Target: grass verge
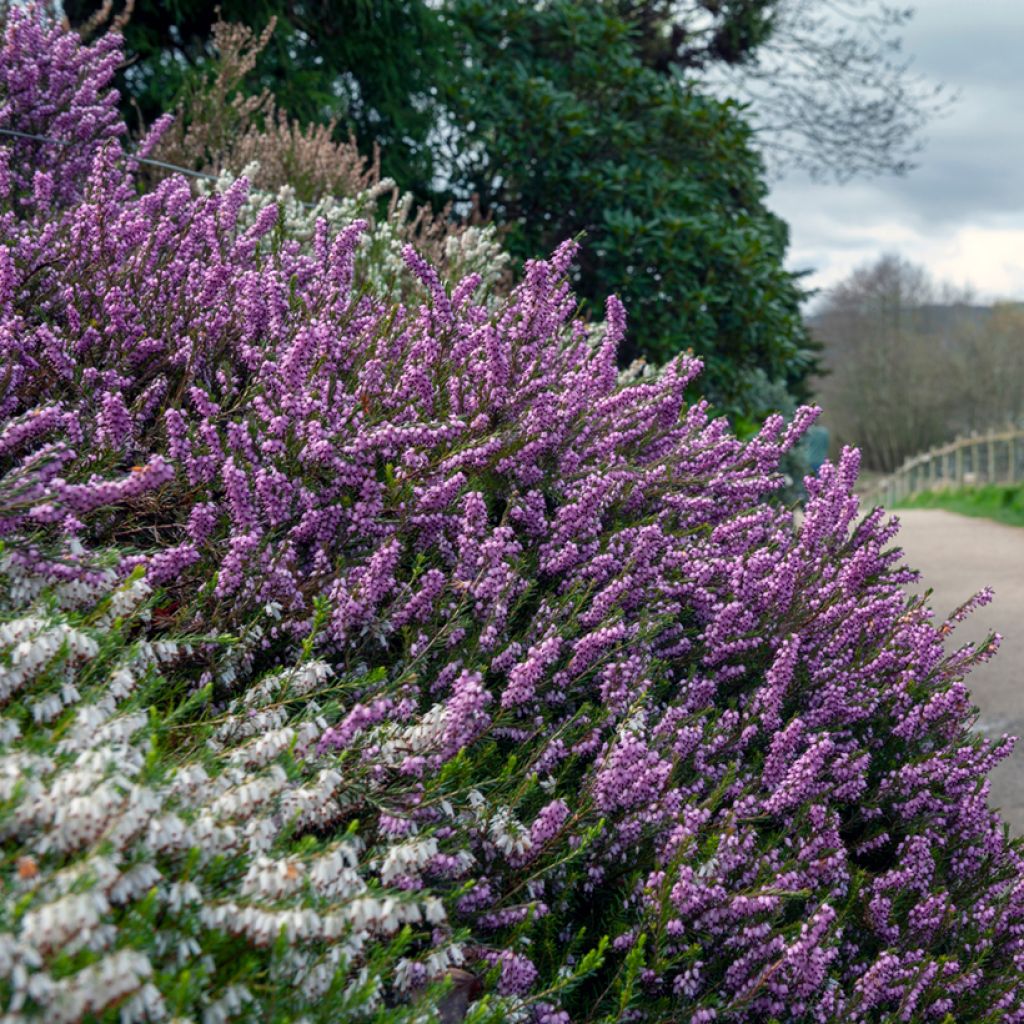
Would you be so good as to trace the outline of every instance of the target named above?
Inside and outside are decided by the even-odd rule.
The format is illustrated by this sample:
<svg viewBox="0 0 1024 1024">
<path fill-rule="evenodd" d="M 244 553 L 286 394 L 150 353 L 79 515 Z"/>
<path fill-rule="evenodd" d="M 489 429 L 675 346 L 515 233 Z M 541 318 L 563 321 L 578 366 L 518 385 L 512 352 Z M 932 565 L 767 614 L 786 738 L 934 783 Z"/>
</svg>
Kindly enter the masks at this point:
<svg viewBox="0 0 1024 1024">
<path fill-rule="evenodd" d="M 992 484 L 978 487 L 921 492 L 897 503 L 897 508 L 939 508 L 963 515 L 987 518 L 1009 525 L 1024 527 L 1024 485 L 1005 485 Z"/>
</svg>

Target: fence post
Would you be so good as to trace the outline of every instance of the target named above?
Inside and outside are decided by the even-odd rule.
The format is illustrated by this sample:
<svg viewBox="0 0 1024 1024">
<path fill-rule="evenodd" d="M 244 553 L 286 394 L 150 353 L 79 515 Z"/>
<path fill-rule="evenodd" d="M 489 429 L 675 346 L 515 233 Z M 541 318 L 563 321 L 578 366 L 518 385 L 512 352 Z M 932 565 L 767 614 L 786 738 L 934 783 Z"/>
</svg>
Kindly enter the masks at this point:
<svg viewBox="0 0 1024 1024">
<path fill-rule="evenodd" d="M 1014 484 L 1024 481 L 1024 460 L 1021 445 L 1024 440 L 1024 428 L 1010 428 L 1001 434 L 990 428 L 984 435 L 972 430 L 970 436 L 962 435 L 945 445 L 933 447 L 906 460 L 876 485 L 879 499 L 888 506 L 912 496 L 922 490 L 933 489 L 937 486 L 973 486 L 985 483 L 996 483 L 999 478 L 998 467 L 998 446 L 1005 442 L 1007 447 L 1007 467 L 1004 476 L 1007 483 Z M 983 453 L 985 458 L 984 476 L 981 469 L 981 461 Z"/>
</svg>

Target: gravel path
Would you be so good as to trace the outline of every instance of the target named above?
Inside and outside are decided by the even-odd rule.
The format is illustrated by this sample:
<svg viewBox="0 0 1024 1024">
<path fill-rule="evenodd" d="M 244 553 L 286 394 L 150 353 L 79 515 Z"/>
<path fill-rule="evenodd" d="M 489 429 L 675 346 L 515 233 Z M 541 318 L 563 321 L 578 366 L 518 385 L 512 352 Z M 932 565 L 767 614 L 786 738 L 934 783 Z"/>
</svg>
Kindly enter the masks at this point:
<svg viewBox="0 0 1024 1024">
<path fill-rule="evenodd" d="M 1021 737 L 1013 755 L 992 773 L 992 803 L 1000 808 L 1016 834 L 1024 834 L 1024 530 L 982 519 L 963 517 L 941 510 L 901 510 L 898 514 L 902 527 L 896 542 L 904 548 L 908 564 L 924 573 L 920 589 L 933 588 L 931 603 L 937 614 L 942 617 L 977 591 L 988 585 L 996 591 L 993 603 L 973 613 L 955 632 L 953 641 L 980 640 L 993 630 L 1003 635 L 1000 652 L 992 661 L 975 669 L 967 679 L 975 704 L 980 708 L 979 730 L 995 737 L 1007 732 Z"/>
</svg>

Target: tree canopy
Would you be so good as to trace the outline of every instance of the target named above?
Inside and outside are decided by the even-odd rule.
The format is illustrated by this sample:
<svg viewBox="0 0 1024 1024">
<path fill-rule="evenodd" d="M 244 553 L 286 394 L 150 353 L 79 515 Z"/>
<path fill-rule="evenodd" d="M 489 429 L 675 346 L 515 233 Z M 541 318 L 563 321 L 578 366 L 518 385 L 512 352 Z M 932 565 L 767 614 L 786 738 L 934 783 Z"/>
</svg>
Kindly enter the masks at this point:
<svg viewBox="0 0 1024 1024">
<path fill-rule="evenodd" d="M 609 292 L 619 292 L 630 312 L 632 326 L 625 354 L 661 360 L 691 347 L 708 363 L 705 384 L 715 402 L 735 413 L 758 412 L 754 368 L 796 387 L 810 364 L 799 316 L 800 289 L 794 276 L 782 269 L 788 230 L 766 207 L 762 164 L 749 145 L 749 131 L 735 106 L 683 88 L 643 63 L 634 26 L 608 9 L 570 0 L 537 7 L 510 0 L 457 0 L 451 5 L 454 17 L 474 30 L 462 36 L 462 79 L 446 83 L 442 96 L 451 117 L 450 146 L 444 154 L 463 199 L 475 193 L 483 210 L 510 226 L 510 247 L 519 256 L 550 250 L 561 239 L 586 231 L 579 293 L 591 301 Z"/>
<path fill-rule="evenodd" d="M 906 459 L 961 432 L 999 428 L 1024 422 L 1024 397 L 1018 384 L 1024 374 L 1024 314 L 1018 304 L 977 305 L 969 290 L 934 281 L 924 268 L 891 253 L 856 269 L 829 290 L 811 320 L 813 332 L 824 344 L 823 362 L 829 372 L 820 385 L 820 400 L 837 444 L 857 444 L 868 467 L 890 473 Z"/>
<path fill-rule="evenodd" d="M 943 84 L 932 82 L 914 70 L 912 57 L 903 52 L 903 35 L 914 14 L 913 8 L 892 5 L 884 0 L 774 0 L 769 31 L 737 61 L 720 60 L 699 67 L 701 87 L 742 102 L 755 134 L 756 144 L 774 174 L 795 168 L 808 172 L 812 178 L 842 181 L 881 174 L 903 175 L 912 169 L 923 144 L 926 124 L 947 112 L 958 97 Z M 685 78 L 695 75 L 692 69 L 682 71 Z"/>
<path fill-rule="evenodd" d="M 242 22 L 260 33 L 275 19 L 275 28 L 247 85 L 254 90 L 269 89 L 281 106 L 300 121 L 309 123 L 337 118 L 368 148 L 377 143 L 383 152 L 384 172 L 421 193 L 431 187 L 433 168 L 427 141 L 438 115 L 431 93 L 445 66 L 449 33 L 437 13 L 420 0 L 222 0 L 217 5 L 198 0 L 136 0 L 122 30 L 129 59 L 117 78 L 127 108 L 136 107 L 147 124 L 167 109 L 181 92 L 211 69 L 217 57 L 211 42 L 215 21 Z M 97 0 L 65 0 L 63 7 L 72 24 L 83 25 L 94 15 Z"/>
<path fill-rule="evenodd" d="M 789 396 L 802 399 L 814 356 L 799 315 L 800 281 L 784 269 L 787 229 L 765 206 L 764 169 L 739 106 L 710 96 L 669 71 L 680 63 L 743 62 L 771 31 L 770 5 L 763 0 L 689 4 L 561 1 L 538 5 L 515 0 L 450 0 L 438 6 L 406 0 L 329 4 L 228 0 L 221 13 L 260 30 L 276 16 L 278 28 L 257 63 L 250 87 L 271 89 L 280 104 L 300 120 L 339 116 L 365 149 L 381 144 L 384 173 L 435 204 L 472 203 L 508 230 L 508 246 L 518 258 L 542 255 L 566 238 L 584 236 L 584 256 L 576 285 L 585 304 L 616 291 L 630 309 L 631 329 L 622 356 L 659 362 L 690 348 L 707 362 L 704 386 L 715 406 L 739 419 L 760 420 Z M 168 5 L 139 0 L 124 33 L 132 59 L 121 81 L 146 118 L 154 117 L 161 102 L 210 71 L 212 56 L 208 41 L 215 14 L 208 6 L 183 0 Z M 85 20 L 87 7 L 76 0 L 66 6 L 72 20 Z"/>
</svg>

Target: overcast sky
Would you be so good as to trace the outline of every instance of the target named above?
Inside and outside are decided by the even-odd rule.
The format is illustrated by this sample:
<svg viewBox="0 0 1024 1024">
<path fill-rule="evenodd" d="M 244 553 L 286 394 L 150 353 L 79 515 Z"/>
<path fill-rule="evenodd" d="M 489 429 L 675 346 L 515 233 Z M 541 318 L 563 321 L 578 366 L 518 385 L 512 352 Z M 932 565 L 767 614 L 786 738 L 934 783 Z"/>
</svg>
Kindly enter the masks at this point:
<svg viewBox="0 0 1024 1024">
<path fill-rule="evenodd" d="M 915 17 L 906 30 L 904 48 L 920 74 L 961 92 L 961 98 L 949 114 L 927 127 L 928 144 L 918 159 L 918 167 L 903 178 L 887 177 L 835 185 L 810 183 L 803 175 L 791 174 L 774 186 L 768 203 L 791 225 L 790 268 L 814 270 L 806 280 L 811 287 L 826 287 L 887 250 L 926 266 L 937 279 L 974 286 L 980 302 L 1001 298 L 1024 300 L 1024 0 L 917 0 Z"/>
</svg>

